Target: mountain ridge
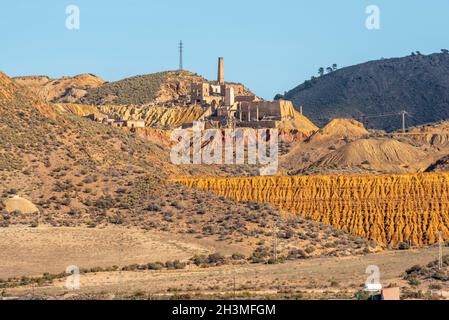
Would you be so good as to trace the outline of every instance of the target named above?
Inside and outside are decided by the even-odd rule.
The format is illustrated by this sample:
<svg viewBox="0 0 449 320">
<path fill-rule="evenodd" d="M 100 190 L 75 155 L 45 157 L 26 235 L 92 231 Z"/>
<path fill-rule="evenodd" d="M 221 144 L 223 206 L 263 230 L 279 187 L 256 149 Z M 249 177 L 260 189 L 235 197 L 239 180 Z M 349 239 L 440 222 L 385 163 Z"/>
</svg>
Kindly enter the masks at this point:
<svg viewBox="0 0 449 320">
<path fill-rule="evenodd" d="M 406 120 L 407 126 L 412 126 L 435 122 L 449 118 L 449 54 L 443 53 L 436 53 L 428 55 L 418 55 L 370 61 L 340 69 L 301 84 L 286 93 L 284 98 L 292 101 L 297 109 L 301 104 L 304 109 L 304 114 L 320 127 L 334 118 L 350 118 L 364 120 L 366 127 L 393 131 L 401 128 L 401 117 L 399 113 L 404 110 L 410 113 Z M 391 116 L 379 117 L 384 114 Z"/>
</svg>

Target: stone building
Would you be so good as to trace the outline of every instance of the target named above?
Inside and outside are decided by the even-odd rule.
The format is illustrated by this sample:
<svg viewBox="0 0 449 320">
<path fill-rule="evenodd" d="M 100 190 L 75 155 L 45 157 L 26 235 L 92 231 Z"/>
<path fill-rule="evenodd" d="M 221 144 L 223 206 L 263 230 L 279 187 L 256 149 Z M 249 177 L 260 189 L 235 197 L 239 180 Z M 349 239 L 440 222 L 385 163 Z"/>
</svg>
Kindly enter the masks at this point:
<svg viewBox="0 0 449 320">
<path fill-rule="evenodd" d="M 129 128 L 135 129 L 136 128 L 144 128 L 145 126 L 145 121 L 143 120 L 127 120 L 126 122 L 126 126 Z"/>
<path fill-rule="evenodd" d="M 280 122 L 293 119 L 295 112 L 293 105 L 290 101 L 281 100 L 275 101 L 262 101 L 253 95 L 236 95 L 234 87 L 230 84 L 226 84 L 224 78 L 224 60 L 221 56 L 218 61 L 218 71 L 216 84 L 204 83 L 192 83 L 191 98 L 191 103 L 199 104 L 205 107 L 210 107 L 212 111 L 211 116 L 203 120 L 210 120 L 222 127 L 231 125 L 240 127 L 269 128 L 277 127 Z"/>
<path fill-rule="evenodd" d="M 144 120 L 119 120 L 111 118 L 110 119 L 108 115 L 101 113 L 94 113 L 96 114 L 91 114 L 84 116 L 84 117 L 94 121 L 115 127 L 125 127 L 133 129 L 139 128 L 143 128 L 147 125 L 146 124 Z"/>
<path fill-rule="evenodd" d="M 226 84 L 224 78 L 224 60 L 221 56 L 219 59 L 217 81 L 211 84 L 206 82 L 200 83 L 192 83 L 191 88 L 191 104 L 200 104 L 204 106 L 210 106 L 216 109 L 222 106 L 233 106 L 235 102 L 246 101 L 256 101 L 257 97 L 253 95 L 244 95 L 240 92 L 236 93 L 233 84 Z"/>
</svg>

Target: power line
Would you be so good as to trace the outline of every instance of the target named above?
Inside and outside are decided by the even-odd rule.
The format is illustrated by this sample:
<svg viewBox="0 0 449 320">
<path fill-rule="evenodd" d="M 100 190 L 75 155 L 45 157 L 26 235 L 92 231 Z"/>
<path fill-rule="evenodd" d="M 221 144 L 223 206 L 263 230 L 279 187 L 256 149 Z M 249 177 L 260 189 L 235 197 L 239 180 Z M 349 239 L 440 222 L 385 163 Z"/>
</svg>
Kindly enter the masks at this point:
<svg viewBox="0 0 449 320">
<path fill-rule="evenodd" d="M 402 124 L 402 132 L 405 133 L 406 131 L 405 116 L 408 115 L 407 111 L 403 110 L 402 112 L 401 110 Z"/>
<path fill-rule="evenodd" d="M 406 129 L 406 122 L 405 124 L 406 117 L 404 116 L 412 116 L 407 111 L 403 110 L 397 113 L 390 113 L 374 115 L 364 115 L 362 114 L 361 118 L 363 123 L 367 120 L 373 118 L 391 117 L 396 116 L 401 116 L 402 124 L 402 132 L 405 133 Z"/>
<path fill-rule="evenodd" d="M 278 251 L 277 247 L 278 237 L 278 229 L 277 222 L 276 218 L 273 222 L 273 230 L 274 228 L 273 235 L 273 257 L 274 263 L 277 263 L 277 251 Z"/>
</svg>

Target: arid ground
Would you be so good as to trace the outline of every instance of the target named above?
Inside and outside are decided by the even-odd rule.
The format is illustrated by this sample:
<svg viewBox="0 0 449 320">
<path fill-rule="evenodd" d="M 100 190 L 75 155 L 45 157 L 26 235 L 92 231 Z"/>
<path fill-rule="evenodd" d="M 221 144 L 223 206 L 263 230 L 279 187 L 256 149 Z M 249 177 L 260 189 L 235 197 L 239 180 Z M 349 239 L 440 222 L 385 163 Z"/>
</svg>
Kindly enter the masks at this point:
<svg viewBox="0 0 449 320">
<path fill-rule="evenodd" d="M 31 293 L 34 297 L 57 298 L 111 298 L 115 297 L 140 298 L 194 297 L 199 296 L 225 297 L 328 298 L 352 298 L 355 292 L 359 290 L 368 276 L 365 272 L 368 265 L 376 265 L 380 268 L 382 285 L 400 285 L 405 292 L 416 292 L 420 290 L 429 290 L 428 283 L 412 288 L 402 278 L 404 271 L 416 264 L 426 264 L 438 257 L 438 248 L 424 248 L 415 250 L 399 251 L 389 251 L 361 256 L 315 258 L 272 265 L 243 263 L 203 268 L 191 265 L 181 270 L 163 270 L 151 271 L 147 270 L 90 272 L 80 276 L 80 290 L 68 290 L 65 286 L 67 276 L 55 280 L 50 284 L 39 285 L 33 284 L 4 289 L 3 297 L 26 297 Z M 215 251 L 215 243 L 187 236 L 177 236 L 164 232 L 145 231 L 137 228 L 96 228 L 12 227 L 3 230 L 0 234 L 0 277 L 4 279 L 19 276 L 38 276 L 46 272 L 53 273 L 61 273 L 68 265 L 75 265 L 81 268 L 106 267 L 117 265 L 122 266 L 164 260 L 187 259 L 196 254 L 206 254 Z M 226 251 L 241 250 L 245 248 L 228 247 Z M 447 295 L 444 290 L 436 293 Z"/>
</svg>

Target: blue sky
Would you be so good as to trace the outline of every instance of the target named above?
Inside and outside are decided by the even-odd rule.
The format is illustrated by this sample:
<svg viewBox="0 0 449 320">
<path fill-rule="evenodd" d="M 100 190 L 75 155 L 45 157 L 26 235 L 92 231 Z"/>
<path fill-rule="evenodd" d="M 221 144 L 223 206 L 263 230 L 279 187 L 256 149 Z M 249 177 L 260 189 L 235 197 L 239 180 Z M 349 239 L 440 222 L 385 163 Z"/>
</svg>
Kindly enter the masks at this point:
<svg viewBox="0 0 449 320">
<path fill-rule="evenodd" d="M 341 67 L 381 58 L 404 56 L 418 50 L 426 54 L 449 48 L 449 0 L 371 0 L 313 0 L 258 1 L 246 0 L 211 1 L 201 0 L 130 0 L 126 1 L 96 0 L 19 0 L 11 1 L 1 0 L 0 19 L 0 69 L 11 76 L 36 74 L 57 77 L 82 73 L 94 73 L 109 81 L 135 75 L 176 69 L 178 65 L 177 44 L 181 38 L 185 43 L 184 68 L 196 72 L 210 79 L 216 79 L 217 56 L 225 56 L 226 80 L 244 83 L 258 95 L 270 99 L 277 93 L 290 89 L 317 73 L 318 68 L 336 64 Z M 80 30 L 68 30 L 65 26 L 65 7 L 71 4 L 77 5 L 81 11 Z M 365 29 L 366 7 L 372 4 L 379 6 L 381 15 L 381 30 Z"/>
</svg>

